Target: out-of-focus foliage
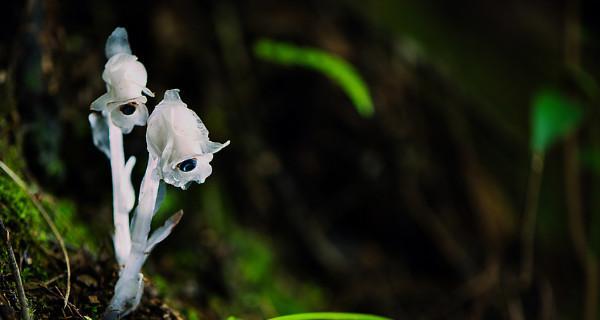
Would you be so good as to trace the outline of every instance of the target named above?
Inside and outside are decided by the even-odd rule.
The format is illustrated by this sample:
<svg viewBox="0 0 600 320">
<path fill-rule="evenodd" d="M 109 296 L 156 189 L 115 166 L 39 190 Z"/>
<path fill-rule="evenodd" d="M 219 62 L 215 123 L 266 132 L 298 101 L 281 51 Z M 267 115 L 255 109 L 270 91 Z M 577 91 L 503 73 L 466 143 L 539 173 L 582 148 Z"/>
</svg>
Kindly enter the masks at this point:
<svg viewBox="0 0 600 320">
<path fill-rule="evenodd" d="M 328 77 L 341 87 L 351 100 L 358 113 L 364 117 L 368 117 L 372 116 L 374 112 L 373 103 L 368 89 L 365 83 L 359 74 L 352 65 L 343 59 L 332 54 L 316 48 L 300 47 L 289 43 L 270 40 L 266 39 L 262 39 L 257 42 L 254 47 L 254 52 L 256 56 L 262 59 L 284 65 L 305 67 L 320 72 Z"/>
<path fill-rule="evenodd" d="M 581 122 L 583 114 L 583 109 L 579 104 L 558 92 L 554 90 L 543 90 L 536 93 L 533 102 L 532 129 L 532 147 L 534 151 L 543 152 L 553 145 L 552 144 L 572 131 Z"/>
<path fill-rule="evenodd" d="M 323 295 L 316 285 L 309 283 L 300 283 L 284 276 L 279 268 L 277 257 L 273 255 L 273 249 L 263 236 L 240 227 L 231 218 L 228 206 L 223 200 L 223 194 L 217 184 L 204 184 L 202 192 L 203 211 L 207 213 L 207 222 L 219 238 L 228 248 L 229 253 L 224 266 L 224 275 L 231 287 L 230 291 L 232 295 L 230 302 L 223 301 L 215 297 L 212 302 L 214 308 L 220 312 L 222 316 L 233 313 L 240 315 L 252 313 L 259 311 L 266 317 L 274 315 L 314 310 L 322 306 L 323 300 Z M 247 308 L 252 305 L 252 309 Z"/>
<path fill-rule="evenodd" d="M 271 320 L 391 320 L 391 319 L 373 315 L 353 313 L 327 312 L 319 312 L 317 313 L 306 313 L 290 315 L 282 316 L 269 319 Z"/>
</svg>

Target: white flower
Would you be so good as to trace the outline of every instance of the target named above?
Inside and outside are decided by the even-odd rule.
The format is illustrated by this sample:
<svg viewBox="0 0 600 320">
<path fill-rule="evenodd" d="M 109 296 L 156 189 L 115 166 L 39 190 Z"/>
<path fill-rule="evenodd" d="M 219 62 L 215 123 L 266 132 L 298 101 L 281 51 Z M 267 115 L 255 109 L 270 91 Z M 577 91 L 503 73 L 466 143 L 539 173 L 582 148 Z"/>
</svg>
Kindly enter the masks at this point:
<svg viewBox="0 0 600 320">
<path fill-rule="evenodd" d="M 102 77 L 106 84 L 107 92 L 96 100 L 91 105 L 91 109 L 102 113 L 107 116 L 109 115 L 113 123 L 119 127 L 126 134 L 130 132 L 135 125 L 145 125 L 148 115 L 148 111 L 145 105 L 147 98 L 141 94 L 143 93 L 154 98 L 154 94 L 146 87 L 147 79 L 147 73 L 143 64 L 138 61 L 137 57 L 131 54 L 131 50 L 128 43 L 127 33 L 124 28 L 116 28 L 107 40 L 105 51 L 109 60 L 106 64 Z"/>
<path fill-rule="evenodd" d="M 229 140 L 223 144 L 210 141 L 208 137 L 209 133 L 199 117 L 181 100 L 178 88 L 165 91 L 164 99 L 156 107 L 148 120 L 147 137 L 148 150 L 151 156 L 158 159 L 158 169 L 160 177 L 167 183 L 186 190 L 192 182 L 203 183 L 212 172 L 210 164 L 214 154 L 229 144 Z"/>
</svg>

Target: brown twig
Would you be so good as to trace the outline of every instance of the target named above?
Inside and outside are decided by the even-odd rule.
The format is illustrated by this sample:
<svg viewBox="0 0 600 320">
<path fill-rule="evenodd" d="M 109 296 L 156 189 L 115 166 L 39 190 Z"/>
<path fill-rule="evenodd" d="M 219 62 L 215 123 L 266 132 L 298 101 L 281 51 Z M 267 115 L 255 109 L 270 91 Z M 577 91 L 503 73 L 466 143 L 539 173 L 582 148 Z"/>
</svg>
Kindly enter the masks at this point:
<svg viewBox="0 0 600 320">
<path fill-rule="evenodd" d="M 87 319 L 86 317 L 82 315 L 78 308 L 73 303 L 69 302 L 68 303 L 68 308 L 72 315 L 76 315 L 81 319 Z M 61 289 L 55 286 L 54 288 L 55 288 L 58 293 L 58 296 L 63 299 L 65 297 L 60 290 Z M 63 312 L 64 314 L 64 309 Z"/>
<path fill-rule="evenodd" d="M 71 273 L 69 256 L 65 246 L 64 241 L 58 230 L 55 225 L 52 221 L 48 213 L 40 202 L 36 195 L 31 192 L 23 180 L 21 180 L 15 172 L 7 166 L 4 162 L 0 160 L 0 168 L 21 188 L 27 193 L 30 199 L 36 208 L 40 213 L 45 221 L 49 226 L 51 230 L 58 242 L 64 257 L 66 265 L 67 273 L 66 289 L 66 293 L 64 297 L 64 304 L 63 309 L 67 306 L 71 288 Z"/>
<path fill-rule="evenodd" d="M 21 305 L 21 309 L 22 319 L 26 320 L 30 320 L 29 307 L 28 301 L 24 290 L 19 268 L 15 256 L 14 251 L 11 245 L 10 240 L 10 233 L 5 227 L 1 218 L 0 219 L 0 234 L 7 248 L 10 265 L 15 281 L 19 299 Z"/>
<path fill-rule="evenodd" d="M 544 165 L 544 154 L 540 152 L 533 152 L 531 160 L 531 169 L 528 185 L 528 189 L 522 226 L 521 243 L 521 251 L 522 255 L 520 280 L 525 288 L 528 288 L 532 279 L 534 260 L 535 230 L 539 195 L 540 191 Z"/>
</svg>

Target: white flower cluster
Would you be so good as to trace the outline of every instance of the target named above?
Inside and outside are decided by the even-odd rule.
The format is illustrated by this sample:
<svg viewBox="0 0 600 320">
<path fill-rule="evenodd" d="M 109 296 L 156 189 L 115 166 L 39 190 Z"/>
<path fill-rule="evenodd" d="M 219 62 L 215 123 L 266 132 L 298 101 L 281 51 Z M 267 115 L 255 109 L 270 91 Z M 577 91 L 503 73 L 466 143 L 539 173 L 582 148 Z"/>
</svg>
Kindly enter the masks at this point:
<svg viewBox="0 0 600 320">
<path fill-rule="evenodd" d="M 193 182 L 203 183 L 212 172 L 211 162 L 214 154 L 229 144 L 210 141 L 206 127 L 196 113 L 181 100 L 178 89 L 167 90 L 162 101 L 157 105 L 149 117 L 146 96 L 155 97 L 147 87 L 147 73 L 145 67 L 131 51 L 126 30 L 122 28 L 116 28 L 107 40 L 105 51 L 108 60 L 101 78 L 106 82 L 106 93 L 91 103 L 89 120 L 92 127 L 94 144 L 110 159 L 113 185 L 113 217 L 115 225 L 114 244 L 117 261 L 121 269 L 114 295 L 103 319 L 119 319 L 134 310 L 139 304 L 143 290 L 141 268 L 151 249 L 169 235 L 182 216 L 182 211 L 176 213 L 150 235 L 152 218 L 160 205 L 164 190 L 163 182 L 186 190 Z M 131 181 L 131 172 L 136 160 L 132 156 L 125 163 L 122 135 L 130 133 L 134 126 L 143 126 L 147 124 L 146 138 L 149 156 L 146 172 L 142 181 L 136 209 L 132 219 L 128 217 L 135 203 L 135 194 Z"/>
</svg>

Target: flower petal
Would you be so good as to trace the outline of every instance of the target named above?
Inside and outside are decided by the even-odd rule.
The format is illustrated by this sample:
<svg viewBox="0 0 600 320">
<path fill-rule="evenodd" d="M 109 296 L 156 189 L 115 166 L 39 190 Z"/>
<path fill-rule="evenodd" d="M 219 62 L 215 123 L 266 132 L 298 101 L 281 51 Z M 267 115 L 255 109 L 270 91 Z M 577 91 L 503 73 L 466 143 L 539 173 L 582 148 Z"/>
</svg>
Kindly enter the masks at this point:
<svg viewBox="0 0 600 320">
<path fill-rule="evenodd" d="M 213 153 L 213 154 L 219 151 L 224 148 L 230 144 L 229 140 L 224 143 L 221 143 L 210 141 L 205 142 L 201 147 L 203 152 L 206 153 Z"/>
<path fill-rule="evenodd" d="M 128 39 L 128 35 L 126 29 L 121 27 L 117 27 L 111 34 L 107 40 L 105 48 L 105 53 L 108 60 L 113 56 L 119 53 L 124 53 L 131 54 L 132 52 L 129 43 Z"/>
<path fill-rule="evenodd" d="M 131 132 L 135 125 L 141 126 L 145 125 L 148 118 L 148 111 L 146 105 L 142 103 L 138 103 L 134 101 L 130 101 L 129 103 L 122 104 L 122 105 L 113 109 L 110 114 L 111 119 L 115 125 L 122 129 L 123 134 L 127 134 Z M 134 108 L 133 113 L 127 114 L 123 112 L 123 107 Z"/>
<path fill-rule="evenodd" d="M 205 182 L 206 178 L 212 174 L 212 167 L 209 162 L 213 159 L 213 154 L 207 154 L 203 155 L 199 155 L 194 158 L 196 161 L 196 165 L 193 170 L 185 172 L 180 169 L 177 164 L 173 165 L 166 164 L 161 167 L 162 171 L 162 176 L 165 182 L 179 188 L 184 190 L 188 189 L 192 182 L 195 182 L 200 184 Z"/>
<path fill-rule="evenodd" d="M 107 110 L 107 105 L 110 100 L 110 96 L 107 92 L 99 97 L 91 103 L 90 108 L 91 110 L 96 111 L 103 112 Z"/>
<path fill-rule="evenodd" d="M 136 56 L 125 53 L 118 53 L 109 59 L 105 66 L 105 69 L 102 76 L 107 85 L 108 92 L 110 95 L 111 102 L 116 102 L 123 101 L 142 96 L 142 92 L 146 89 L 147 77 L 147 73 L 143 64 L 139 62 Z"/>
<path fill-rule="evenodd" d="M 155 97 L 155 94 L 149 89 L 145 87 L 143 89 L 142 87 L 142 92 L 147 95 L 151 97 Z"/>
</svg>

